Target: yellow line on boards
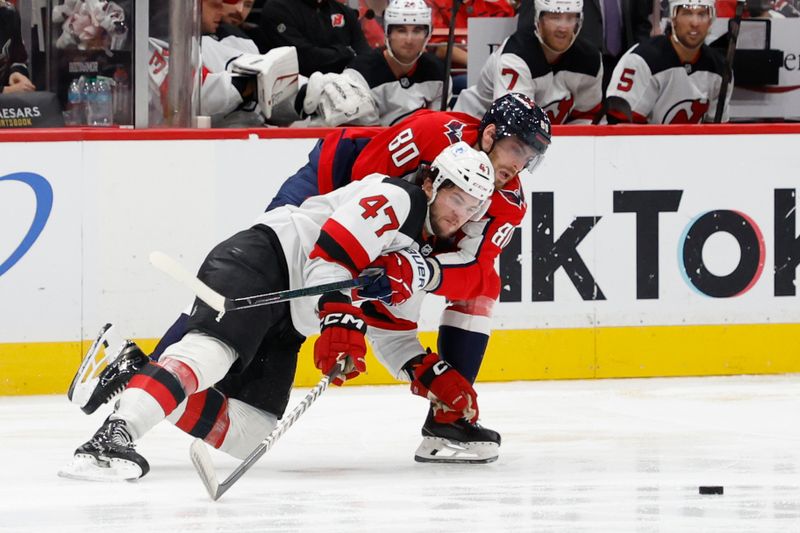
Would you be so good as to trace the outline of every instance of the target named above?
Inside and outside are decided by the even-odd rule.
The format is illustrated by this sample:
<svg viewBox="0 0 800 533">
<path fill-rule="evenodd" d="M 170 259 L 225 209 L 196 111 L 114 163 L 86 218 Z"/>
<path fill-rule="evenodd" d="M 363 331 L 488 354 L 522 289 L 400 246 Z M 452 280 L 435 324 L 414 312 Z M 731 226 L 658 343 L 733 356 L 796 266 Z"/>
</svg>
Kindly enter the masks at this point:
<svg viewBox="0 0 800 533">
<path fill-rule="evenodd" d="M 520 330 L 498 330 L 493 332 L 478 381 L 613 378 L 785 373 L 800 372 L 800 324 L 760 324 L 754 325 L 669 326 Z M 16 343 L 0 344 L 0 395 L 56 394 L 65 393 L 85 351 L 91 341 L 80 342 Z M 312 364 L 313 337 L 301 349 L 295 384 L 299 387 L 312 386 L 318 382 L 321 373 Z M 353 381 L 352 385 L 371 385 L 397 383 L 369 352 L 367 362 L 368 372 Z M 436 333 L 420 333 L 422 344 L 435 350 Z M 156 341 L 151 338 L 137 341 L 146 352 L 151 351 Z"/>
</svg>

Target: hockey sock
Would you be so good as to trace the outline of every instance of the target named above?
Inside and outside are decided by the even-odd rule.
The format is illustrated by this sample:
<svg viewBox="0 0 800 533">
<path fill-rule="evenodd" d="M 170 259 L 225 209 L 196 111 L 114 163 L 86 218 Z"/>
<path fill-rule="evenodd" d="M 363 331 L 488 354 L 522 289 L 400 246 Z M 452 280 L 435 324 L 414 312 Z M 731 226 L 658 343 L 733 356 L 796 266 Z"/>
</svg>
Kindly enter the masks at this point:
<svg viewBox="0 0 800 533">
<path fill-rule="evenodd" d="M 203 440 L 215 448 L 219 448 L 227 434 L 230 423 L 228 412 L 228 400 L 226 396 L 214 388 L 210 388 L 198 393 L 190 395 L 187 400 L 184 409 L 179 413 L 180 409 L 176 410 L 169 418 L 178 428 L 195 437 Z"/>
<path fill-rule="evenodd" d="M 122 418 L 126 420 L 135 440 L 139 438 L 175 409 L 186 397 L 197 389 L 197 379 L 194 373 L 185 363 L 166 357 L 161 363 L 148 364 L 141 372 L 134 376 L 121 396 L 112 419 Z"/>
<path fill-rule="evenodd" d="M 481 365 L 485 350 L 488 344 L 489 336 L 485 334 L 444 325 L 439 327 L 438 348 L 441 358 L 446 361 L 471 383 L 474 383 Z"/>
</svg>

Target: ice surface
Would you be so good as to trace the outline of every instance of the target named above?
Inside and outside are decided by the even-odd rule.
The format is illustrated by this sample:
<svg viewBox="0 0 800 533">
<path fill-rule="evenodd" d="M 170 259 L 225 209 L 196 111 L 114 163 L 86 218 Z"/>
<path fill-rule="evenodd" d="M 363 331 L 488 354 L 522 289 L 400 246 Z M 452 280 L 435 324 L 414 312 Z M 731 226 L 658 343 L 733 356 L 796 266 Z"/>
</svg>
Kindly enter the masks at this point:
<svg viewBox="0 0 800 533">
<path fill-rule="evenodd" d="M 0 397 L 0 532 L 133 532 L 224 531 L 459 532 L 531 531 L 542 532 L 685 532 L 800 531 L 800 375 L 542 382 L 478 384 L 482 421 L 504 435 L 499 461 L 488 465 L 433 465 L 412 461 L 426 407 L 425 401 L 410 394 L 405 387 L 351 387 L 330 389 L 219 502 L 210 501 L 189 460 L 190 437 L 164 422 L 139 442 L 139 451 L 151 462 L 151 474 L 136 482 L 92 483 L 58 478 L 55 472 L 104 420 L 108 407 L 88 417 L 62 396 Z M 212 455 L 222 480 L 239 462 L 213 450 Z M 699 496 L 699 485 L 724 485 L 724 496 Z M 306 392 L 299 389 L 293 396 L 290 407 Z"/>
</svg>

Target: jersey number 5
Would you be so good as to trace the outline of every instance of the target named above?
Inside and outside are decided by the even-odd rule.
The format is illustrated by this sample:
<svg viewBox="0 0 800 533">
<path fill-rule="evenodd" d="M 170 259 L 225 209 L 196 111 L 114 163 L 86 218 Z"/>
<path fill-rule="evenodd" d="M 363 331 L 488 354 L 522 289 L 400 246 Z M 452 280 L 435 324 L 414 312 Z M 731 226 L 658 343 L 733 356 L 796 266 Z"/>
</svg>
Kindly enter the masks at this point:
<svg viewBox="0 0 800 533">
<path fill-rule="evenodd" d="M 381 214 L 388 218 L 388 222 L 381 227 L 374 233 L 380 238 L 385 232 L 399 228 L 399 224 L 396 215 L 392 206 L 387 206 L 388 200 L 383 196 L 378 195 L 364 198 L 359 201 L 359 204 L 364 210 L 361 215 L 363 219 L 374 218 Z"/>
<path fill-rule="evenodd" d="M 411 161 L 419 155 L 419 149 L 413 141 L 414 135 L 411 128 L 406 128 L 397 135 L 393 140 L 389 142 L 387 147 L 391 154 L 391 157 L 395 165 L 399 168 Z"/>
<path fill-rule="evenodd" d="M 630 91 L 633 85 L 633 78 L 631 77 L 635 75 L 635 70 L 630 68 L 624 68 L 620 76 L 620 82 L 618 83 L 617 90 L 624 92 Z"/>
</svg>

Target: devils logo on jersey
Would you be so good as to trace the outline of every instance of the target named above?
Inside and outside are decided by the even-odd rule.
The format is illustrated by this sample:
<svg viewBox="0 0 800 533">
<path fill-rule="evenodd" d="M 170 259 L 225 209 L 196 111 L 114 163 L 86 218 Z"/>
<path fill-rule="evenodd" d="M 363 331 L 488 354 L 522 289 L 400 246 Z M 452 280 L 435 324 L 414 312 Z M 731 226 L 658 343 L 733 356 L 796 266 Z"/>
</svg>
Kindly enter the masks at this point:
<svg viewBox="0 0 800 533">
<path fill-rule="evenodd" d="M 574 96 L 570 94 L 567 98 L 555 101 L 545 105 L 543 108 L 550 120 L 551 124 L 563 124 L 566 120 L 574 104 Z"/>
<path fill-rule="evenodd" d="M 704 99 L 702 100 L 698 99 L 696 100 L 684 100 L 679 102 L 672 106 L 664 116 L 663 124 L 695 124 L 700 123 L 708 110 L 710 105 L 709 101 Z"/>
<path fill-rule="evenodd" d="M 463 123 L 455 119 L 445 124 L 445 132 L 444 132 L 451 144 L 453 144 L 462 140 L 462 136 L 464 125 Z"/>
<path fill-rule="evenodd" d="M 344 27 L 345 23 L 344 15 L 340 14 L 332 14 L 331 17 L 331 24 L 333 28 L 342 27 Z"/>
</svg>

